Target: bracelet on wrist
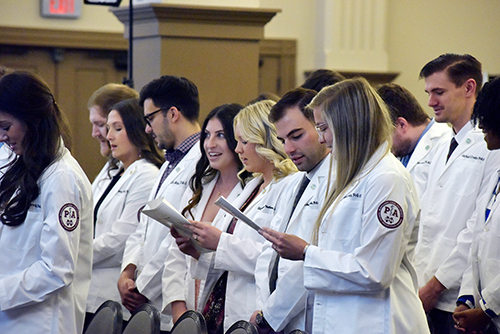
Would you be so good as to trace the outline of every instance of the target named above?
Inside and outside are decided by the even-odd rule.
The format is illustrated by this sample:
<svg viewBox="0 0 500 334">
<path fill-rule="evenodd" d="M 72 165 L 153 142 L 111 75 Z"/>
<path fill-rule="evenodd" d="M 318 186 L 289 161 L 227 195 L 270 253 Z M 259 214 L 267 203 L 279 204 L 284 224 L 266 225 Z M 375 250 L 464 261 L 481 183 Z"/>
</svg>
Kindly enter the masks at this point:
<svg viewBox="0 0 500 334">
<path fill-rule="evenodd" d="M 303 256 L 302 260 L 305 260 L 306 252 L 310 245 L 311 244 L 308 244 L 304 247 L 303 252 Z"/>
</svg>

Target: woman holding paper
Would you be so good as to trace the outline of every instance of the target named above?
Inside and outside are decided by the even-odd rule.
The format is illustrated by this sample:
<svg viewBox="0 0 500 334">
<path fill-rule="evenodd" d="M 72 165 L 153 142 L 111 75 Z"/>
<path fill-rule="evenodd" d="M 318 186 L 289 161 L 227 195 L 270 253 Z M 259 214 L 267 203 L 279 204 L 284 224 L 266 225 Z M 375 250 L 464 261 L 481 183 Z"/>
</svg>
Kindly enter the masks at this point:
<svg viewBox="0 0 500 334">
<path fill-rule="evenodd" d="M 209 333 L 223 333 L 235 322 L 242 319 L 249 319 L 256 307 L 254 272 L 256 259 L 261 252 L 264 240 L 256 231 L 228 214 L 224 214 L 211 225 L 194 220 L 190 226 L 194 234 L 194 239 L 204 247 L 215 252 L 199 254 L 177 240 L 183 251 L 192 257 L 190 272 L 193 278 L 205 280 L 205 284 L 200 293 L 198 308 L 206 318 Z M 234 134 L 238 142 L 236 150 L 244 166 L 240 174 L 245 171 L 253 173 L 254 177 L 245 187 L 240 195 L 231 202 L 259 226 L 268 226 L 276 212 L 282 190 L 287 182 L 287 176 L 293 173 L 297 170 L 292 161 L 288 159 L 282 145 L 277 137 L 275 127 L 268 119 L 269 111 L 275 102 L 269 101 L 262 101 L 245 107 L 234 119 Z"/>
<path fill-rule="evenodd" d="M 391 137 L 393 130 L 387 109 L 379 96 L 364 78 L 346 80 L 321 90 L 311 103 L 320 140 L 330 147 L 336 162 L 336 178 L 328 193 L 313 230 L 312 245 L 296 236 L 264 228 L 262 234 L 273 243 L 273 248 L 284 258 L 304 261 L 304 286 L 314 294 L 312 313 L 305 311 L 313 326 L 305 329 L 311 334 L 328 333 L 429 333 L 422 305 L 416 293 L 416 274 L 409 260 L 416 241 L 419 206 L 414 184 L 408 172 L 390 152 Z"/>
<path fill-rule="evenodd" d="M 143 115 L 143 111 L 136 99 L 130 99 L 117 103 L 112 107 L 107 120 L 107 139 L 110 144 L 112 156 L 120 161 L 122 167 L 112 180 L 99 198 L 94 198 L 94 211 L 93 218 L 94 224 L 93 265 L 91 286 L 87 302 L 87 311 L 86 324 L 90 321 L 95 311 L 104 301 L 109 300 L 121 301 L 116 285 L 120 274 L 120 266 L 126 241 L 129 235 L 134 232 L 139 222 L 139 211 L 146 203 L 151 189 L 163 160 L 153 140 L 144 130 L 146 125 Z M 128 319 L 129 313 L 123 306 L 124 318 Z"/>
<path fill-rule="evenodd" d="M 237 142 L 234 136 L 233 123 L 235 117 L 244 106 L 237 104 L 226 104 L 215 108 L 207 116 L 202 126 L 200 138 L 201 156 L 197 164 L 195 173 L 190 180 L 189 187 L 184 194 L 182 202 L 188 205 L 182 210 L 182 214 L 191 219 L 202 221 L 214 221 L 219 219 L 223 211 L 213 203 L 221 196 L 233 200 L 242 192 L 244 181 L 251 175 L 247 172 L 240 182 L 238 172 L 244 167 L 235 151 Z M 162 279 L 164 308 L 171 305 L 174 323 L 187 309 L 194 309 L 196 303 L 195 299 L 203 282 L 197 281 L 185 276 L 191 257 L 185 255 L 175 244 L 170 250 L 166 261 Z M 188 238 L 182 238 L 175 229 L 171 229 L 171 233 L 180 242 L 179 247 L 184 251 L 189 252 L 192 248 Z M 199 256 L 196 251 L 194 256 Z"/>
</svg>

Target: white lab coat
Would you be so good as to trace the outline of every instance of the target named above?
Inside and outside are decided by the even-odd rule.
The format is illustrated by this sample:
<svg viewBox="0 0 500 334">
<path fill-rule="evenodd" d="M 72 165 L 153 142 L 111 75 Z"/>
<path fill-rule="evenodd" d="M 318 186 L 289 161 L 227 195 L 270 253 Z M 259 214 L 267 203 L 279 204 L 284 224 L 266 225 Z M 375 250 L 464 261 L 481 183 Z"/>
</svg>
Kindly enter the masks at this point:
<svg viewBox="0 0 500 334">
<path fill-rule="evenodd" d="M 440 144 L 444 142 L 449 143 L 452 136 L 452 129 L 447 124 L 434 122 L 428 131 L 420 139 L 415 148 L 406 167 L 413 179 L 415 184 L 419 199 L 421 199 L 423 194 L 426 190 L 430 164 Z"/>
<path fill-rule="evenodd" d="M 121 298 L 116 285 L 121 272 L 121 264 L 126 241 L 129 235 L 135 231 L 139 223 L 139 210 L 146 204 L 149 194 L 158 175 L 158 168 L 144 159 L 140 159 L 132 163 L 123 174 L 102 202 L 98 212 L 95 228 L 95 236 L 93 246 L 93 266 L 91 284 L 87 304 L 87 312 L 94 313 L 105 300 L 113 300 L 121 303 Z M 126 308 L 122 307 L 125 321 L 129 318 L 130 314 Z M 99 198 L 95 197 L 93 202 L 97 202 Z"/>
<path fill-rule="evenodd" d="M 174 301 L 185 301 L 188 309 L 194 309 L 195 303 L 195 282 L 188 273 L 191 257 L 186 255 L 180 251 L 175 242 L 173 242 L 166 260 L 164 266 L 162 281 L 163 309 L 168 306 Z M 187 214 L 188 219 L 200 221 L 218 178 L 218 176 L 203 186 L 203 192 L 199 202 L 191 211 L 194 218 Z M 239 196 L 243 189 L 240 182 L 232 190 L 227 199 L 231 203 Z M 184 194 L 182 202 L 185 207 L 188 202 L 193 196 L 193 191 L 189 187 Z M 214 224 L 225 215 L 225 210 L 219 210 L 213 221 Z M 203 291 L 204 281 L 200 281 L 200 291 Z M 180 208 L 180 212 L 184 208 Z"/>
<path fill-rule="evenodd" d="M 90 282 L 92 255 L 92 208 L 91 185 L 81 168 L 66 148 L 61 148 L 62 157 L 47 168 L 39 179 L 40 194 L 32 203 L 24 223 L 16 227 L 11 227 L 0 223 L 0 261 L 2 268 L 0 272 L 0 333 L 59 334 L 78 334 L 82 332 L 86 300 Z"/>
<path fill-rule="evenodd" d="M 497 330 L 500 330 L 500 293 L 499 287 L 500 280 L 500 197 L 495 201 L 491 207 L 491 212 L 485 222 L 485 214 L 487 205 L 495 189 L 498 185 L 498 181 L 500 176 L 500 169 L 497 172 L 492 175 L 490 182 L 487 188 L 489 195 L 483 197 L 476 216 L 476 221 L 473 240 L 469 256 L 469 267 L 464 274 L 459 296 L 470 295 L 474 297 L 475 306 L 480 306 L 484 311 L 489 310 L 495 313 L 498 316 L 491 318 Z"/>
<path fill-rule="evenodd" d="M 278 266 L 278 277 L 275 290 L 271 295 L 269 289 L 270 271 L 274 265 L 276 253 L 272 248 L 271 243 L 266 242 L 262 253 L 257 260 L 255 273 L 258 301 L 257 309 L 261 309 L 266 320 L 275 331 L 284 331 L 288 333 L 295 329 L 305 330 L 305 311 L 307 291 L 304 286 L 303 277 L 303 261 L 292 261 L 280 258 Z M 310 243 L 314 225 L 324 201 L 327 190 L 331 156 L 329 154 L 319 165 L 290 218 L 290 212 L 304 173 L 297 173 L 289 183 L 286 197 L 289 200 L 285 203 L 286 213 L 276 215 L 272 222 L 270 227 L 278 231 L 296 235 Z"/>
<path fill-rule="evenodd" d="M 453 312 L 455 308 L 462 277 L 467 265 L 467 261 L 474 228 L 469 226 L 475 222 L 473 215 L 477 204 L 486 193 L 489 180 L 492 174 L 500 164 L 500 152 L 488 152 L 482 131 L 472 129 L 470 122 L 462 129 L 466 132 L 446 164 L 446 158 L 449 148 L 449 143 L 442 144 L 436 154 L 429 171 L 428 187 L 422 198 L 422 210 L 418 241 L 415 251 L 415 258 L 414 262 L 418 277 L 419 287 L 424 286 L 434 275 L 447 289 L 441 295 L 435 308 L 449 312 Z"/>
<path fill-rule="evenodd" d="M 218 243 L 217 251 L 213 252 L 202 254 L 198 260 L 191 259 L 190 269 L 192 278 L 206 280 L 204 288 L 200 293 L 198 307 L 201 312 L 205 305 L 214 285 L 224 271 L 228 271 L 227 285 L 225 299 L 224 322 L 224 333 L 234 323 L 239 320 L 248 320 L 256 309 L 256 290 L 254 274 L 256 261 L 261 252 L 265 239 L 253 229 L 241 221 L 237 222 L 233 235 L 226 233 L 228 227 L 233 217 L 226 213 L 223 218 L 213 224 L 223 232 Z M 252 202 L 246 209 L 244 213 L 259 226 L 269 226 L 274 215 L 277 211 L 278 203 L 288 201 L 288 199 L 282 197 L 283 191 L 288 185 L 289 176 L 277 181 L 272 181 Z M 241 194 L 232 204 L 239 208 L 248 198 L 251 193 L 263 181 L 259 176 L 248 183 Z"/>
<path fill-rule="evenodd" d="M 330 333 L 429 333 L 428 326 L 422 306 L 416 292 L 416 275 L 407 256 L 414 244 L 415 230 L 418 222 L 419 206 L 413 182 L 407 170 L 391 153 L 385 153 L 388 147 L 386 142 L 376 151 L 360 174 L 341 199 L 326 212 L 319 231 L 318 246 L 311 245 L 306 252 L 304 264 L 304 287 L 315 292 L 312 325 L 312 329 L 307 329 L 310 334 Z"/>
<path fill-rule="evenodd" d="M 136 285 L 140 293 L 144 295 L 160 310 L 162 309 L 162 286 L 161 279 L 163 271 L 163 266 L 173 239 L 170 235 L 169 229 L 162 224 L 142 214 L 141 219 L 137 229 L 127 240 L 122 263 L 122 271 L 129 263 L 137 266 Z M 165 180 L 156 194 L 159 183 L 164 171 L 168 167 L 168 162 L 164 163 L 150 192 L 149 201 L 162 196 L 178 210 L 182 205 L 181 199 L 188 186 L 189 179 L 194 173 L 196 163 L 200 157 L 200 146 L 196 142 Z M 161 315 L 161 330 L 169 331 L 173 325 L 172 322 L 171 309 L 165 309 Z"/>
</svg>

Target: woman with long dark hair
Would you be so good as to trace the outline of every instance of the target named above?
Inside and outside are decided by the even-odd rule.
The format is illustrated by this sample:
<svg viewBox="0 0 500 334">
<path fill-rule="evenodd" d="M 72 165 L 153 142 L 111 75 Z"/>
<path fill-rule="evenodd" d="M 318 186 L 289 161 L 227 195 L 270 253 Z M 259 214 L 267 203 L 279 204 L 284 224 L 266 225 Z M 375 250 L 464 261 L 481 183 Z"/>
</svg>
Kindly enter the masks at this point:
<svg viewBox="0 0 500 334">
<path fill-rule="evenodd" d="M 181 212 L 190 219 L 206 221 L 214 221 L 219 219 L 223 213 L 214 203 L 221 195 L 232 201 L 242 192 L 244 180 L 238 180 L 238 173 L 243 165 L 234 151 L 237 143 L 234 137 L 233 124 L 234 118 L 243 107 L 238 104 L 224 104 L 213 109 L 207 116 L 202 126 L 200 137 L 200 146 L 201 156 L 196 165 L 195 174 L 191 177 L 188 188 L 183 197 L 182 203 L 187 204 Z M 170 251 L 166 262 L 162 280 L 164 305 L 171 304 L 174 323 L 187 309 L 195 309 L 199 290 L 203 285 L 202 281 L 189 278 L 184 279 L 185 273 L 188 269 L 190 257 L 186 257 L 182 252 L 191 250 L 196 253 L 189 243 L 189 239 L 181 237 L 176 230 L 172 229 L 172 235 L 177 238 L 180 250 L 174 247 Z"/>
<path fill-rule="evenodd" d="M 254 277 L 255 263 L 262 250 L 263 239 L 256 231 L 229 215 L 224 214 L 221 218 L 210 224 L 194 220 L 189 227 L 193 231 L 195 240 L 202 246 L 214 252 L 200 254 L 195 252 L 188 253 L 192 258 L 190 271 L 194 278 L 202 279 L 206 282 L 200 290 L 198 309 L 206 317 L 209 334 L 224 333 L 236 320 L 249 319 L 256 307 L 256 289 Z M 277 211 L 277 203 L 284 198 L 280 197 L 287 183 L 287 177 L 298 170 L 285 153 L 282 143 L 278 140 L 275 127 L 268 118 L 271 107 L 276 103 L 266 100 L 248 106 L 241 110 L 234 120 L 234 134 L 238 143 L 235 149 L 244 167 L 239 174 L 252 173 L 253 178 L 247 183 L 241 193 L 232 203 L 260 226 L 268 226 Z"/>
<path fill-rule="evenodd" d="M 118 103 L 111 107 L 107 120 L 107 139 L 110 144 L 111 155 L 120 162 L 121 167 L 102 194 L 100 198 L 94 198 L 94 222 L 93 265 L 91 285 L 87 302 L 87 313 L 86 324 L 90 321 L 93 314 L 104 301 L 109 300 L 122 302 L 116 285 L 121 272 L 121 262 L 127 238 L 136 228 L 139 223 L 139 211 L 147 202 L 149 194 L 156 178 L 163 160 L 151 136 L 147 135 L 144 130 L 146 125 L 143 115 L 143 110 L 140 106 L 137 99 L 130 99 Z M 130 315 L 127 309 L 123 307 L 124 319 L 128 319 Z"/>
<path fill-rule="evenodd" d="M 91 186 L 82 169 L 64 146 L 68 138 L 62 115 L 49 88 L 39 77 L 26 72 L 13 72 L 0 79 L 0 140 L 16 154 L 4 167 L 0 179 L 0 262 L 2 266 L 0 273 L 0 333 L 78 333 L 82 331 L 86 300 L 90 281 L 92 248 Z"/>
</svg>

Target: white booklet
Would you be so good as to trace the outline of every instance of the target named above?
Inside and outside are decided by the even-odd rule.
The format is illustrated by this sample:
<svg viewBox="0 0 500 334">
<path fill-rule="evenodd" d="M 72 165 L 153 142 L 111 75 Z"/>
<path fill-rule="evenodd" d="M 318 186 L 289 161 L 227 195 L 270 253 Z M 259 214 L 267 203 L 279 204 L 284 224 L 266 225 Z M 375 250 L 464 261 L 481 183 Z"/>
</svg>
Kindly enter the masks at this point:
<svg viewBox="0 0 500 334">
<path fill-rule="evenodd" d="M 255 223 L 237 208 L 235 207 L 222 196 L 221 195 L 214 203 L 233 216 L 237 218 L 249 226 L 257 231 L 257 232 L 261 230 L 261 227 L 259 226 Z"/>
<path fill-rule="evenodd" d="M 178 233 L 185 237 L 189 237 L 191 240 L 191 244 L 195 247 L 198 252 L 203 253 L 211 251 L 202 247 L 197 241 L 193 239 L 193 232 L 189 229 L 184 226 L 184 224 L 190 224 L 190 222 L 174 207 L 164 198 L 161 197 L 148 202 L 141 212 L 152 218 L 162 224 L 169 228 L 174 227 Z"/>
</svg>

